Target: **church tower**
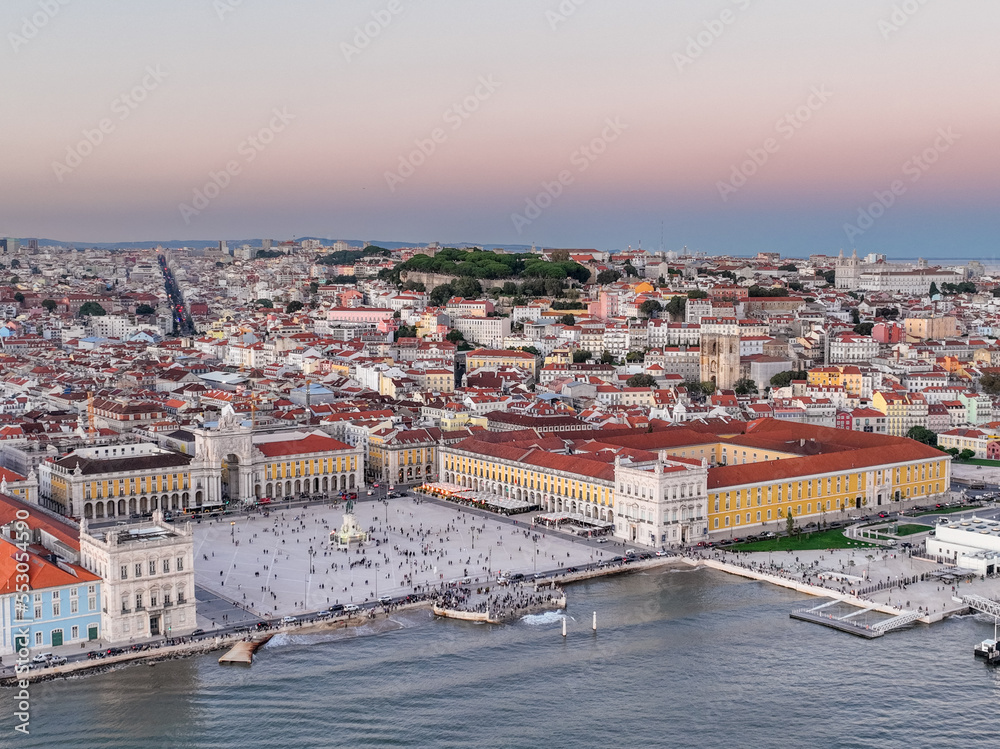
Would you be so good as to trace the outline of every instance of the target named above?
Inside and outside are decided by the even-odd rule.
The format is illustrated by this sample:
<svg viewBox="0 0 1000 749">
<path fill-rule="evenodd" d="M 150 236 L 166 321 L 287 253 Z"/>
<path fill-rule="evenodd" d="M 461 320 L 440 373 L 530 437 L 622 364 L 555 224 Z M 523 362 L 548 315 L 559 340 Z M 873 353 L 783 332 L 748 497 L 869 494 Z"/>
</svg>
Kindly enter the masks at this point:
<svg viewBox="0 0 1000 749">
<path fill-rule="evenodd" d="M 740 335 L 738 321 L 734 318 L 703 318 L 701 322 L 700 366 L 700 377 L 702 381 L 715 382 L 717 389 L 733 389 L 738 380 L 740 371 Z"/>
</svg>

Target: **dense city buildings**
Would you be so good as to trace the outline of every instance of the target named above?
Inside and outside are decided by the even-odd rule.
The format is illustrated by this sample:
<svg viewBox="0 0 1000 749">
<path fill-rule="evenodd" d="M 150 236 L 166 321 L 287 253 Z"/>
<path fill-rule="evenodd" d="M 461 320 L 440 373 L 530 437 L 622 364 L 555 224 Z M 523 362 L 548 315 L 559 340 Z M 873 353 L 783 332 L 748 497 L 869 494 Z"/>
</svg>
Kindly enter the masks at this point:
<svg viewBox="0 0 1000 749">
<path fill-rule="evenodd" d="M 188 631 L 196 622 L 190 521 L 302 497 L 345 497 L 417 486 L 508 513 L 538 513 L 551 522 L 653 548 L 677 548 L 788 524 L 812 525 L 917 500 L 931 502 L 949 492 L 953 456 L 1000 459 L 1000 301 L 1000 285 L 979 265 L 936 267 L 855 256 L 713 258 L 675 253 L 538 250 L 528 253 L 437 247 L 387 248 L 305 240 L 119 251 L 7 244 L 22 271 L 0 288 L 5 321 L 0 328 L 0 496 L 38 512 L 39 614 L 29 636 L 41 645 L 99 638 L 116 641 Z M 8 650 L 17 612 L 1 601 Z M 76 618 L 65 618 L 67 598 Z"/>
</svg>

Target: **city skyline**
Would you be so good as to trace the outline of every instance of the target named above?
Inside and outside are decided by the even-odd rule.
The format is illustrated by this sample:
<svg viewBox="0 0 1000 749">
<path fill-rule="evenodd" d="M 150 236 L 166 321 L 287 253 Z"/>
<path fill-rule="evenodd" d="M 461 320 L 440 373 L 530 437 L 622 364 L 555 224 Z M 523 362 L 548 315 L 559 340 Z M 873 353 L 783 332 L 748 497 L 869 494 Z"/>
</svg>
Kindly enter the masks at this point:
<svg viewBox="0 0 1000 749">
<path fill-rule="evenodd" d="M 680 249 L 716 254 L 878 252 L 894 257 L 992 257 L 996 251 L 997 148 L 993 134 L 1000 112 L 977 83 L 999 60 L 988 34 L 1000 12 L 961 1 L 958 5 L 843 2 L 833 9 L 740 0 L 712 4 L 635 2 L 611 8 L 591 1 L 485 3 L 471 9 L 438 1 L 412 7 L 402 0 L 330 8 L 312 1 L 281 8 L 221 0 L 214 3 L 177 3 L 166 9 L 28 2 L 13 3 L 0 14 L 7 41 L 8 132 L 18 148 L 7 156 L 0 231 L 9 236 L 48 236 L 92 243 L 247 236 L 385 237 L 397 241 L 459 241 L 564 247 Z"/>
</svg>

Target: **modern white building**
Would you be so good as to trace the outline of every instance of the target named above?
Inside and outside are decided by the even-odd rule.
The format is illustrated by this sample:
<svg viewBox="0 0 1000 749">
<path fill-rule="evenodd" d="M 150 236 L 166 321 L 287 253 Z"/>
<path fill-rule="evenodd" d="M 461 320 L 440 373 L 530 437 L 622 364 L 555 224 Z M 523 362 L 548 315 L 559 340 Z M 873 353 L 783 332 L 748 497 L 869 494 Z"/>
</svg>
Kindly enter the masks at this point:
<svg viewBox="0 0 1000 749">
<path fill-rule="evenodd" d="M 935 527 L 933 536 L 929 536 L 926 542 L 927 556 L 963 569 L 972 570 L 981 575 L 992 575 L 1000 571 L 1000 521 L 970 517 L 944 520 Z"/>
</svg>

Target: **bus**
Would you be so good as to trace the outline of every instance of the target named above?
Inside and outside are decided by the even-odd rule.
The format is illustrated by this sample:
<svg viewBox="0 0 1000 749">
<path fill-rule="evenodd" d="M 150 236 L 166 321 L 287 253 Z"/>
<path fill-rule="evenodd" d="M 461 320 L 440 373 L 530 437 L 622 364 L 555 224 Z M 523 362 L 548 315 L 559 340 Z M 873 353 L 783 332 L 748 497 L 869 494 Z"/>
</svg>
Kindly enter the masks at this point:
<svg viewBox="0 0 1000 749">
<path fill-rule="evenodd" d="M 222 515 L 225 509 L 225 505 L 221 502 L 212 504 L 203 504 L 199 506 L 193 506 L 184 508 L 182 512 L 185 517 L 199 518 L 204 516 L 213 517 L 218 517 Z"/>
</svg>

